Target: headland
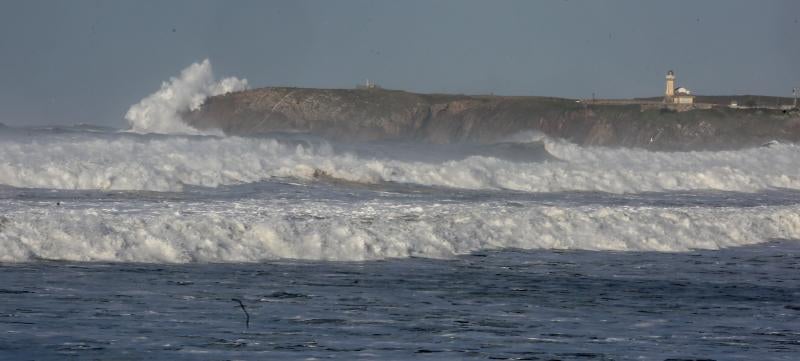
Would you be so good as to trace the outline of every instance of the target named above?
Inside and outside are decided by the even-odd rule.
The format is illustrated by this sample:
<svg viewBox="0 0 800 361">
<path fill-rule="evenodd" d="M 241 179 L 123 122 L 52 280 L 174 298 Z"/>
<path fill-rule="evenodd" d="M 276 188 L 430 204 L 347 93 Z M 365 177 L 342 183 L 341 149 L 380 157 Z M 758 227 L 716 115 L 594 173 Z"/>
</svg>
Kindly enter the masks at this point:
<svg viewBox="0 0 800 361">
<path fill-rule="evenodd" d="M 785 105 L 793 103 L 791 98 L 747 96 L 695 97 L 693 104 L 683 105 L 666 104 L 659 98 L 630 99 L 626 100 L 578 99 L 526 96 L 423 94 L 377 88 L 329 89 L 266 87 L 211 97 L 197 110 L 184 114 L 183 119 L 190 125 L 199 129 L 217 128 L 230 135 L 248 136 L 280 132 L 307 133 L 341 141 L 408 140 L 438 143 L 466 142 L 487 143 L 498 142 L 515 133 L 533 130 L 583 145 L 637 147 L 655 150 L 720 150 L 757 146 L 775 140 L 781 142 L 800 142 L 800 112 Z"/>
</svg>

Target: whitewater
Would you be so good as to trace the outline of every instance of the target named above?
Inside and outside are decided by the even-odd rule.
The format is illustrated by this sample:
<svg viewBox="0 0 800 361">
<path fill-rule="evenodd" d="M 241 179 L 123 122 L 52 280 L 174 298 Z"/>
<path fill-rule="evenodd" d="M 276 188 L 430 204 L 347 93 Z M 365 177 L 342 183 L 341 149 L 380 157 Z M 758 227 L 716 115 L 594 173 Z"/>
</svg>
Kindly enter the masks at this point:
<svg viewBox="0 0 800 361">
<path fill-rule="evenodd" d="M 428 162 L 376 157 L 368 144 L 354 150 L 340 150 L 325 141 L 298 141 L 263 138 L 167 136 L 117 134 L 86 134 L 52 135 L 10 131 L 9 135 L 1 134 L 0 183 L 23 188 L 179 191 L 186 185 L 211 187 L 255 182 L 278 178 L 313 179 L 315 173 L 353 182 L 374 184 L 391 182 L 465 189 L 508 190 L 530 192 L 589 191 L 623 193 L 692 190 L 712 190 L 750 192 L 779 188 L 800 190 L 800 147 L 793 144 L 735 151 L 709 152 L 660 153 L 628 149 L 585 148 L 562 141 L 543 139 L 546 151 L 555 158 L 546 162 L 523 163 L 477 154 L 466 158 Z M 398 144 L 394 147 L 417 147 L 413 144 Z M 429 156 L 421 151 L 419 157 Z"/>
<path fill-rule="evenodd" d="M 661 205 L 630 206 L 582 204 L 543 204 L 539 199 L 548 194 L 615 195 L 620 203 L 630 195 L 649 193 L 682 197 L 679 192 L 695 192 L 695 197 L 709 197 L 724 191 L 747 200 L 765 192 L 780 192 L 793 199 L 800 190 L 800 147 L 788 145 L 723 152 L 657 153 L 640 150 L 587 148 L 546 138 L 538 140 L 550 157 L 537 162 L 520 162 L 476 154 L 460 159 L 432 159 L 420 149 L 417 161 L 413 152 L 391 159 L 392 148 L 413 147 L 408 144 L 341 146 L 317 139 L 256 138 L 92 132 L 12 129 L 0 132 L 0 181 L 10 195 L 29 189 L 62 196 L 48 203 L 10 199 L 3 203 L 2 261 L 26 261 L 39 258 L 84 261 L 186 262 L 257 261 L 282 258 L 333 260 L 358 260 L 416 256 L 438 258 L 497 248 L 674 251 L 718 248 L 800 237 L 800 223 L 796 205 L 761 204 L 754 208 L 730 207 L 723 202 L 709 207 Z M 172 199 L 185 192 L 218 196 L 222 201 Z M 361 195 L 347 202 L 329 198 L 343 189 Z M 317 189 L 314 197 L 297 199 L 287 189 L 302 193 L 312 185 Z M 107 199 L 107 192 L 130 195 L 121 202 Z M 238 191 L 257 188 L 260 197 L 250 199 Z M 81 189 L 87 197 L 75 200 L 70 196 Z M 297 214 L 314 216 L 312 222 Z"/>
<path fill-rule="evenodd" d="M 340 143 L 304 134 L 277 134 L 241 137 L 193 129 L 181 121 L 181 113 L 199 108 L 207 97 L 247 89 L 248 80 L 230 77 L 217 80 L 207 59 L 189 66 L 125 112 L 125 130 L 92 126 L 0 127 L 0 307 L 0 358 L 57 360 L 72 357 L 94 359 L 261 359 L 265 358 L 406 359 L 540 359 L 665 360 L 728 359 L 793 360 L 800 350 L 800 277 L 800 146 L 785 144 L 717 152 L 654 152 L 641 149 L 584 147 L 530 130 L 493 144 L 422 144 L 408 141 Z M 242 300 L 250 323 L 242 324 L 243 312 L 231 299 Z"/>
</svg>

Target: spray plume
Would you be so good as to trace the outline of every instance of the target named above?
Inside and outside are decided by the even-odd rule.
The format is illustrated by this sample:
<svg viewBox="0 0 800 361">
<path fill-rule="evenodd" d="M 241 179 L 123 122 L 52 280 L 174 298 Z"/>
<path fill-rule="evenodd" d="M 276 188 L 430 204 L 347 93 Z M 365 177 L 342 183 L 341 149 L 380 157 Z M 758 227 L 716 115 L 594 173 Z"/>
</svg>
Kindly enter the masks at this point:
<svg viewBox="0 0 800 361">
<path fill-rule="evenodd" d="M 129 108 L 125 116 L 133 132 L 142 133 L 160 133 L 173 134 L 177 133 L 190 134 L 204 134 L 188 125 L 180 118 L 180 113 L 189 110 L 196 110 L 201 106 L 207 97 L 247 89 L 247 80 L 234 77 L 225 78 L 219 81 L 215 81 L 210 61 L 206 59 L 199 63 L 194 63 L 182 70 L 178 77 L 172 77 L 169 81 L 163 82 L 160 89 Z"/>
</svg>

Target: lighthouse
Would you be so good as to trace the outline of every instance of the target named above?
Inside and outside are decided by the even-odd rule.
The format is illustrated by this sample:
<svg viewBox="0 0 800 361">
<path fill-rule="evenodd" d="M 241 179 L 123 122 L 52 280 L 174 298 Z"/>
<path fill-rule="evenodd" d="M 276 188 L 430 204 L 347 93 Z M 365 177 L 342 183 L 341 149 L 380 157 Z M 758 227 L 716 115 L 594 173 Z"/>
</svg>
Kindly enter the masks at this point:
<svg viewBox="0 0 800 361">
<path fill-rule="evenodd" d="M 664 99 L 664 103 L 669 104 L 686 104 L 690 105 L 694 103 L 694 96 L 692 95 L 690 90 L 684 87 L 675 87 L 675 80 L 676 78 L 674 72 L 671 70 L 667 72 L 666 79 L 666 86 Z"/>
<path fill-rule="evenodd" d="M 666 78 L 665 103 L 671 103 L 673 102 L 672 98 L 674 97 L 675 83 L 675 76 L 673 71 L 669 70 L 667 73 Z"/>
</svg>

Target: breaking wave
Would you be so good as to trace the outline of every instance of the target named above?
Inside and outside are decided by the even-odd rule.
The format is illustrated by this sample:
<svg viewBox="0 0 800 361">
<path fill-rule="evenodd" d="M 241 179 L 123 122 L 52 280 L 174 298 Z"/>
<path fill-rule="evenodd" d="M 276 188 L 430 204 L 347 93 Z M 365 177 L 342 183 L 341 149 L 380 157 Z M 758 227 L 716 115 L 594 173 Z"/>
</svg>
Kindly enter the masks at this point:
<svg viewBox="0 0 800 361">
<path fill-rule="evenodd" d="M 323 142 L 291 142 L 260 138 L 140 135 L 130 134 L 64 135 L 0 137 L 0 184 L 29 188 L 179 191 L 186 185 L 212 187 L 261 181 L 276 177 L 312 180 L 323 174 L 329 177 L 359 183 L 393 182 L 419 185 L 468 189 L 493 189 L 531 192 L 596 191 L 619 193 L 710 189 L 727 191 L 750 192 L 776 188 L 800 189 L 800 147 L 785 144 L 737 151 L 668 153 L 652 152 L 642 150 L 581 147 L 561 141 L 545 140 L 545 150 L 558 159 L 532 162 L 512 161 L 493 155 L 472 155 L 462 159 L 414 161 L 408 154 L 400 159 L 384 156 L 370 156 L 369 147 L 360 152 L 337 150 L 336 146 Z"/>
<path fill-rule="evenodd" d="M 0 261 L 19 262 L 43 259 L 77 261 L 107 261 L 177 263 L 204 262 L 255 262 L 274 259 L 361 260 L 411 257 L 446 258 L 479 250 L 510 248 L 529 249 L 562 249 L 636 251 L 684 251 L 694 249 L 714 249 L 758 243 L 773 239 L 800 239 L 800 209 L 796 207 L 706 208 L 605 207 L 601 206 L 560 207 L 536 205 L 514 207 L 500 203 L 460 204 L 421 204 L 368 202 L 359 204 L 321 203 L 312 201 L 294 206 L 285 203 L 233 204 L 192 209 L 186 205 L 146 211 L 128 212 L 96 209 L 30 208 L 5 214 L 0 221 Z"/>
</svg>

